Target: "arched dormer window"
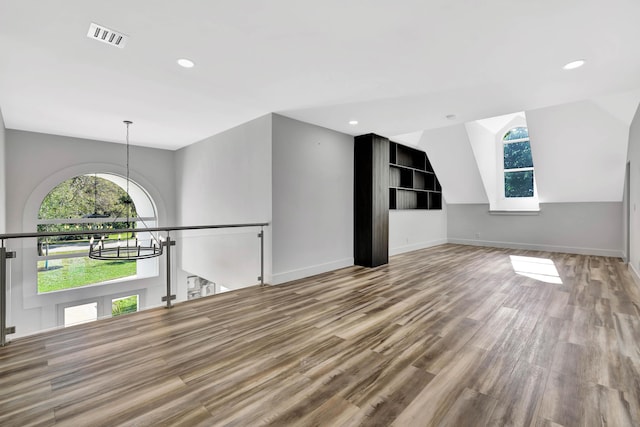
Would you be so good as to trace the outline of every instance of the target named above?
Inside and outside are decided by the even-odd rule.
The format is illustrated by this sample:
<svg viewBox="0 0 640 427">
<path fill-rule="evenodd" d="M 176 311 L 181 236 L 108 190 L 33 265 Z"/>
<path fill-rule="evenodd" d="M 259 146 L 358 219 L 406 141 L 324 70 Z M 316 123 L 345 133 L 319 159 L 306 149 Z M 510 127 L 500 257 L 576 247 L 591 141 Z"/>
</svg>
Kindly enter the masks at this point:
<svg viewBox="0 0 640 427">
<path fill-rule="evenodd" d="M 123 201 L 126 197 L 126 180 L 120 176 L 109 174 L 93 174 L 76 176 L 59 184 L 45 196 L 40 206 L 38 214 L 38 231 L 85 231 L 89 230 L 110 231 L 109 237 L 115 239 L 124 239 L 133 237 L 123 235 L 117 230 L 127 228 L 127 218 L 132 228 L 138 228 L 143 220 L 147 226 L 155 226 L 157 222 L 155 207 L 147 192 L 131 181 L 130 195 L 133 203 L 128 219 L 126 207 Z M 132 278 L 153 274 L 149 269 L 157 269 L 156 264 L 143 261 L 105 261 L 88 259 L 89 244 L 87 235 L 72 235 L 72 236 L 40 238 L 38 242 L 37 281 L 38 293 L 52 292 L 112 281 L 125 278 Z"/>
<path fill-rule="evenodd" d="M 502 139 L 503 149 L 504 198 L 517 198 L 534 197 L 535 193 L 534 168 L 528 130 L 526 127 L 515 127 L 508 131 Z"/>
</svg>

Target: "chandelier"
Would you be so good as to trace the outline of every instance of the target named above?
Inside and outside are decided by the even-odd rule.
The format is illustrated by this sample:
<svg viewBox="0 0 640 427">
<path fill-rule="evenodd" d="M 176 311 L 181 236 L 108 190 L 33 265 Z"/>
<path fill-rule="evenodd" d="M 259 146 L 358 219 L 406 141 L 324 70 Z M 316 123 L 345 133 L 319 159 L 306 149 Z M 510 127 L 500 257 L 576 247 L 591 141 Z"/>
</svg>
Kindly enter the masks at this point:
<svg viewBox="0 0 640 427">
<path fill-rule="evenodd" d="M 129 153 L 130 149 L 129 138 L 129 126 L 133 123 L 128 120 L 124 122 L 126 126 L 126 195 L 119 200 L 124 204 L 126 211 L 126 230 L 124 240 L 119 233 L 117 240 L 107 238 L 104 234 L 96 241 L 92 235 L 90 241 L 89 258 L 100 260 L 141 260 L 160 256 L 163 252 L 164 240 L 161 236 L 156 237 L 154 234 L 147 230 L 147 226 L 142 219 L 138 217 L 134 222 L 141 222 L 144 226 L 140 230 L 150 237 L 138 240 L 138 230 L 135 231 L 135 237 L 130 235 L 132 229 L 131 212 L 131 206 L 133 203 L 129 193 L 130 174 L 129 165 Z"/>
</svg>

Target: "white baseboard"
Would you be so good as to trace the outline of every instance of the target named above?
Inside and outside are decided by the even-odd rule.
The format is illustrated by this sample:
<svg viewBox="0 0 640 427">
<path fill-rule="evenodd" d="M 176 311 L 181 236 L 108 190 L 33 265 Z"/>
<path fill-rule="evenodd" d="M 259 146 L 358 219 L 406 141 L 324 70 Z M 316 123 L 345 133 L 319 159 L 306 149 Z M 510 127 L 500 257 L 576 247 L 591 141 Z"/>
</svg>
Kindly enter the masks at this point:
<svg viewBox="0 0 640 427">
<path fill-rule="evenodd" d="M 637 269 L 633 266 L 633 264 L 629 262 L 627 265 L 630 272 L 636 284 L 640 286 L 640 274 Z"/>
<path fill-rule="evenodd" d="M 431 247 L 448 243 L 448 240 L 445 238 L 425 242 L 421 242 L 414 244 L 402 246 L 391 248 L 389 248 L 389 255 L 391 256 L 403 253 Z"/>
<path fill-rule="evenodd" d="M 567 253 L 584 255 L 588 255 L 612 257 L 617 257 L 622 258 L 624 254 L 622 250 L 617 250 L 593 248 L 571 247 L 565 246 L 545 245 L 505 242 L 479 240 L 465 239 L 449 238 L 448 243 L 456 244 L 492 247 L 541 251 Z"/>
<path fill-rule="evenodd" d="M 294 270 L 278 273 L 274 273 L 272 276 L 271 284 L 275 285 L 285 283 L 291 281 L 300 279 L 327 272 L 354 265 L 354 258 L 346 258 L 343 259 Z"/>
</svg>

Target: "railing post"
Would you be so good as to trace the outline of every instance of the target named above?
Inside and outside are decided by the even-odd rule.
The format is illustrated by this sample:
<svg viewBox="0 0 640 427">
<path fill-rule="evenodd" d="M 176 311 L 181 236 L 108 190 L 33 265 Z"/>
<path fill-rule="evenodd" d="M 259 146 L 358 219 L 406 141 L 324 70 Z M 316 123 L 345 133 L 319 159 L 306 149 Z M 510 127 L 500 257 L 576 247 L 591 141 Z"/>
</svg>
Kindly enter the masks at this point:
<svg viewBox="0 0 640 427">
<path fill-rule="evenodd" d="M 167 232 L 167 237 L 166 241 L 161 243 L 165 246 L 166 258 L 166 296 L 162 296 L 162 301 L 166 301 L 166 305 L 165 308 L 172 308 L 172 300 L 176 299 L 176 295 L 171 295 L 171 252 L 170 248 L 175 245 L 176 242 L 171 240 L 169 232 Z"/>
<path fill-rule="evenodd" d="M 7 343 L 6 335 L 15 333 L 15 327 L 7 327 L 7 282 L 6 278 L 7 268 L 7 259 L 15 257 L 15 252 L 7 252 L 3 240 L 0 249 L 0 346 L 5 346 Z"/>
<path fill-rule="evenodd" d="M 257 280 L 260 280 L 260 285 L 264 287 L 264 226 L 261 226 L 260 234 L 259 232 L 258 236 L 260 239 L 260 275 Z"/>
</svg>

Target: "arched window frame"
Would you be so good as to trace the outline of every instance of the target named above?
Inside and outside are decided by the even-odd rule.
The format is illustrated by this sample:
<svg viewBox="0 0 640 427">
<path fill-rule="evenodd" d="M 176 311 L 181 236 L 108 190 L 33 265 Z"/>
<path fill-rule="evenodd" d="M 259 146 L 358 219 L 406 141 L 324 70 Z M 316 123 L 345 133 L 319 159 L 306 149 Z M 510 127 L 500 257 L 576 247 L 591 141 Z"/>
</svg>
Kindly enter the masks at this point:
<svg viewBox="0 0 640 427">
<path fill-rule="evenodd" d="M 158 222 L 155 204 L 149 193 L 138 184 L 130 180 L 129 192 L 139 216 L 129 218 L 129 222 L 136 222 L 136 228 L 140 229 L 157 226 Z M 97 285 L 114 283 L 158 275 L 158 265 L 156 260 L 141 260 L 136 262 L 136 274 L 109 280 L 90 283 L 77 287 L 61 289 L 60 291 L 69 291 L 83 287 Z M 85 225 L 94 225 L 98 226 L 110 224 L 114 222 L 125 222 L 126 218 L 122 216 L 116 218 L 111 217 L 103 218 L 68 218 L 46 219 L 36 219 L 36 225 L 58 225 L 62 224 Z M 113 173 L 91 173 L 75 175 L 76 176 L 84 175 L 95 176 L 108 180 L 126 190 L 126 178 Z M 43 261 L 76 258 L 81 258 L 87 256 L 85 252 L 62 254 L 38 254 L 37 261 Z M 59 185 L 73 178 L 72 177 L 59 182 L 51 188 L 47 195 Z M 40 205 L 47 196 L 40 201 Z"/>
</svg>

